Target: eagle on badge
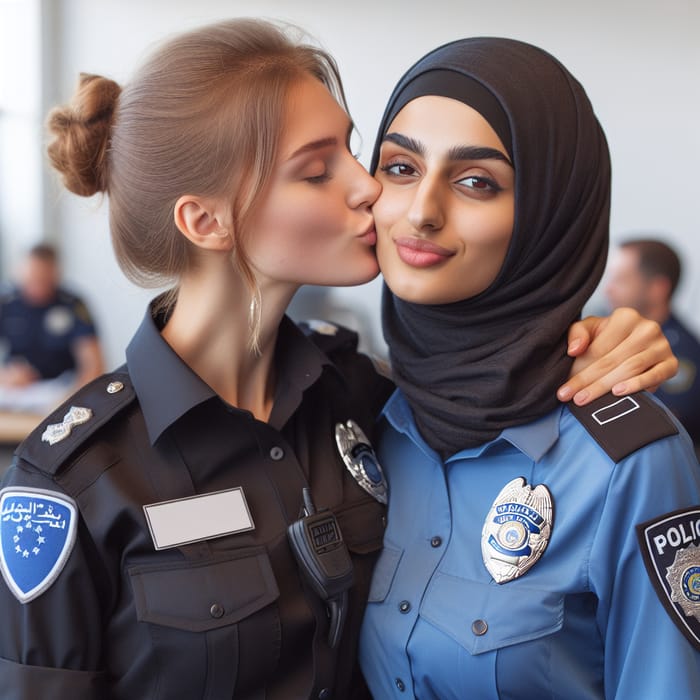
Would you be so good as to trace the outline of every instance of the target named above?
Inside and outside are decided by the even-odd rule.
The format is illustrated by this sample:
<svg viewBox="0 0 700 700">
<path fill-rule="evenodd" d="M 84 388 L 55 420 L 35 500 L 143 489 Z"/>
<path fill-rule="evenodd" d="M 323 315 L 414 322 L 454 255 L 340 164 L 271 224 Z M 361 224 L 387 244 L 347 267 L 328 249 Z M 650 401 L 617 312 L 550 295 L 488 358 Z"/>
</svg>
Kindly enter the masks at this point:
<svg viewBox="0 0 700 700">
<path fill-rule="evenodd" d="M 529 570 L 541 556 L 547 546 L 551 533 L 553 517 L 553 505 L 551 495 L 546 486 L 541 484 L 533 489 L 521 476 L 507 483 L 500 492 L 494 502 L 486 518 L 482 531 L 481 545 L 484 564 L 495 581 L 500 584 L 505 583 L 521 576 Z"/>
</svg>

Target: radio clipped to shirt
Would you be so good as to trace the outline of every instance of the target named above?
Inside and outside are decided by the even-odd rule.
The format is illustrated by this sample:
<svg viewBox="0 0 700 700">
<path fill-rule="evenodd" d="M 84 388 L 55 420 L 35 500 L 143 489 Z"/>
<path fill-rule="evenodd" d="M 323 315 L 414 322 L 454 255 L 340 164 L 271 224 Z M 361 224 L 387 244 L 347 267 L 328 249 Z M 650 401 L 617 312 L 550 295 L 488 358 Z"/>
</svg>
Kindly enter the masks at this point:
<svg viewBox="0 0 700 700">
<path fill-rule="evenodd" d="M 328 642 L 331 648 L 335 647 L 340 639 L 347 611 L 347 593 L 353 581 L 353 564 L 335 516 L 331 511 L 324 509 L 317 512 L 308 488 L 304 488 L 303 492 L 306 515 L 288 526 L 288 535 L 291 546 L 301 570 L 319 597 L 327 603 L 330 615 L 329 636 Z"/>
</svg>

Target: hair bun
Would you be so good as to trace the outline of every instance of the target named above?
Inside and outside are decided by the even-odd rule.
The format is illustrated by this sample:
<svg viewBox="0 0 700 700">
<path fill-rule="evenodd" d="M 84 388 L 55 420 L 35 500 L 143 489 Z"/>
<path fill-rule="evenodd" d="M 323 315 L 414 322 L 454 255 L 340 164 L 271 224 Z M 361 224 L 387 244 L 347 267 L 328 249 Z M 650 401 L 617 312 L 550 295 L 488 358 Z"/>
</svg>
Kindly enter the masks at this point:
<svg viewBox="0 0 700 700">
<path fill-rule="evenodd" d="M 54 168 L 60 173 L 67 189 L 79 195 L 90 196 L 98 192 L 106 192 L 108 188 L 107 155 L 113 117 L 121 89 L 117 83 L 101 76 L 81 73 L 78 87 L 70 104 L 53 108 L 48 117 L 47 128 L 52 137 L 47 149 L 48 155 Z"/>
</svg>

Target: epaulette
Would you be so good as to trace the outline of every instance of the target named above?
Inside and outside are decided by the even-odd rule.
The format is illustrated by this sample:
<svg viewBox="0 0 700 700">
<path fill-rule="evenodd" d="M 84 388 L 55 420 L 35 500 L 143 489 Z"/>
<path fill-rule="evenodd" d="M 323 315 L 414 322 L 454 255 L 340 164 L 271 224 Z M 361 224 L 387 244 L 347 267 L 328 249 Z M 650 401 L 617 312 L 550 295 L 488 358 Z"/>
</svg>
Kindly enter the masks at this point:
<svg viewBox="0 0 700 700">
<path fill-rule="evenodd" d="M 129 405 L 135 398 L 135 393 L 128 374 L 124 366 L 115 371 L 101 376 L 80 389 L 42 421 L 23 442 L 16 451 L 16 457 L 26 461 L 45 473 L 55 475 L 63 463 L 92 435 L 101 427 Z"/>
<path fill-rule="evenodd" d="M 584 406 L 577 406 L 571 401 L 568 405 L 573 415 L 577 418 L 605 452 L 617 463 L 621 460 L 641 448 L 664 437 L 678 434 L 678 429 L 662 408 L 654 402 L 646 392 L 639 392 L 628 396 L 617 397 L 609 393 Z"/>
<path fill-rule="evenodd" d="M 305 335 L 311 339 L 317 347 L 327 354 L 342 350 L 348 350 L 353 351 L 357 349 L 359 338 L 358 333 L 348 328 L 327 321 L 317 320 L 304 320 L 297 323 L 298 327 L 303 331 Z"/>
</svg>

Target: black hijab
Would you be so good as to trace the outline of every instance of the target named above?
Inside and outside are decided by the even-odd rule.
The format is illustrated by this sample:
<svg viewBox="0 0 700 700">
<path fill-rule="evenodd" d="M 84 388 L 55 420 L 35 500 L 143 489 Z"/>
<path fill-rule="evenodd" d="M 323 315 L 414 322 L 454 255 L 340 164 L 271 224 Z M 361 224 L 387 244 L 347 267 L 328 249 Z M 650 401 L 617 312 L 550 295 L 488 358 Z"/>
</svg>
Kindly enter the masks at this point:
<svg viewBox="0 0 700 700">
<path fill-rule="evenodd" d="M 572 363 L 566 355 L 567 331 L 600 280 L 607 256 L 610 192 L 610 164 L 606 139 L 583 88 L 561 63 L 541 49 L 519 41 L 500 38 L 471 38 L 445 44 L 418 61 L 398 82 L 381 121 L 371 169 L 376 170 L 382 138 L 399 110 L 414 98 L 430 94 L 454 98 L 474 108 L 488 120 L 508 150 L 515 169 L 515 220 L 512 238 L 502 269 L 490 287 L 475 297 L 446 305 L 422 305 L 400 301 L 385 285 L 382 304 L 384 336 L 389 346 L 394 379 L 410 403 L 421 435 L 443 457 L 494 438 L 507 426 L 525 424 L 542 416 L 557 406 L 556 389 L 566 380 Z"/>
</svg>

